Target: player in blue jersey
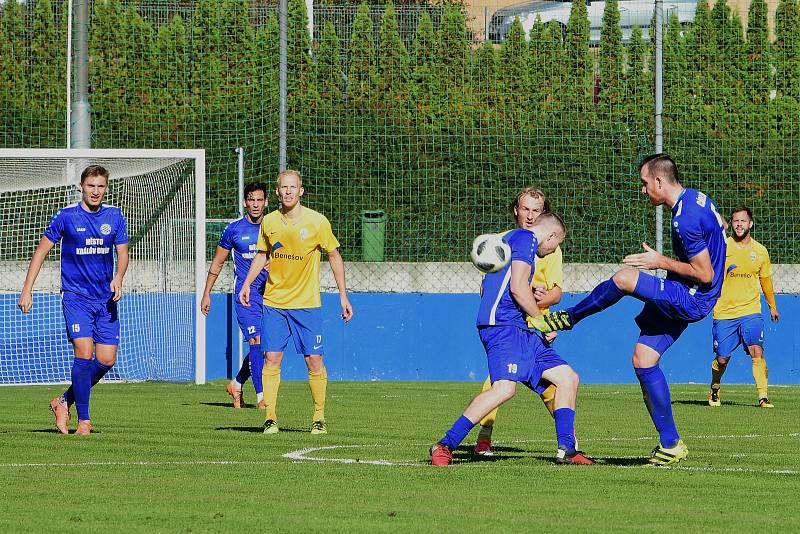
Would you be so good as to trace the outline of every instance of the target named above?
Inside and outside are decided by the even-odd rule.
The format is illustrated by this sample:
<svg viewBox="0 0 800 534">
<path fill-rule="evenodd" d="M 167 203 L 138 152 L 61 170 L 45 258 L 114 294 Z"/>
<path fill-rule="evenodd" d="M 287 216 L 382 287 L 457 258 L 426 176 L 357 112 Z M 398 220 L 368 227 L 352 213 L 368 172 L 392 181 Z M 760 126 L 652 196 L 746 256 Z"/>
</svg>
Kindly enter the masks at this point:
<svg viewBox="0 0 800 534">
<path fill-rule="evenodd" d="M 235 280 L 235 295 L 238 295 L 257 250 L 258 235 L 264 212 L 267 190 L 263 183 L 250 183 L 244 189 L 244 203 L 247 211 L 246 215 L 231 222 L 225 229 L 220 239 L 208 273 L 205 288 L 201 302 L 201 310 L 206 316 L 211 308 L 210 293 L 230 252 L 234 250 Z M 266 268 L 256 277 L 251 285 L 251 307 L 246 307 L 240 304 L 237 297 L 235 305 L 237 318 L 241 330 L 250 347 L 249 352 L 235 378 L 227 384 L 226 391 L 232 398 L 233 408 L 244 408 L 242 386 L 251 375 L 259 409 L 264 407 L 262 374 L 264 359 L 260 347 L 261 340 L 262 300 L 268 273 Z"/>
<path fill-rule="evenodd" d="M 613 305 L 626 295 L 631 295 L 645 303 L 642 311 L 635 320 L 641 331 L 633 353 L 633 366 L 642 389 L 645 403 L 661 440 L 648 462 L 657 465 L 674 464 L 687 457 L 688 449 L 680 438 L 673 418 L 669 388 L 659 364 L 660 357 L 677 339 L 690 323 L 699 321 L 711 312 L 720 295 L 725 272 L 726 246 L 723 220 L 712 200 L 699 191 L 682 187 L 676 163 L 667 154 L 656 154 L 646 158 L 639 166 L 642 193 L 648 196 L 652 205 L 668 205 L 672 211 L 671 233 L 673 252 L 677 259 L 666 257 L 644 244 L 645 252 L 626 256 L 623 261 L 629 267 L 618 272 L 610 279 L 598 285 L 587 297 L 571 308 L 542 315 L 534 319 L 533 326 L 543 332 L 570 329 L 578 322 Z M 663 269 L 668 272 L 665 280 L 639 270 Z"/>
<path fill-rule="evenodd" d="M 56 427 L 63 434 L 69 434 L 70 406 L 75 403 L 78 416 L 77 435 L 89 435 L 92 430 L 89 409 L 91 388 L 109 371 L 116 361 L 120 329 L 117 304 L 122 296 L 123 279 L 128 265 L 128 236 L 125 219 L 119 207 L 103 205 L 103 199 L 108 189 L 109 172 L 101 166 L 91 165 L 81 173 L 80 187 L 82 194 L 81 202 L 63 208 L 52 218 L 31 259 L 18 304 L 23 313 L 29 312 L 33 305 L 32 294 L 33 286 L 47 255 L 56 243 L 61 242 L 61 268 L 62 302 L 68 337 L 73 346 L 75 356 L 71 374 L 72 384 L 62 395 L 51 400 L 50 406 L 55 416 Z M 116 250 L 116 274 L 114 270 Z"/>
<path fill-rule="evenodd" d="M 595 462 L 575 449 L 574 426 L 578 376 L 543 339 L 539 333 L 528 329 L 525 315 L 536 317 L 541 313 L 530 286 L 535 259 L 553 253 L 565 237 L 566 229 L 560 217 L 553 213 L 540 214 L 530 229 L 518 228 L 503 234 L 503 240 L 511 247 L 511 262 L 499 272 L 485 275 L 482 282 L 480 306 L 476 323 L 479 336 L 485 348 L 492 385 L 473 399 L 462 415 L 431 449 L 431 463 L 436 466 L 446 466 L 452 462 L 452 453 L 477 423 L 493 410 L 513 397 L 518 381 L 540 394 L 551 384 L 556 385 L 555 408 L 554 413 L 558 446 L 557 463 L 591 464 Z"/>
</svg>

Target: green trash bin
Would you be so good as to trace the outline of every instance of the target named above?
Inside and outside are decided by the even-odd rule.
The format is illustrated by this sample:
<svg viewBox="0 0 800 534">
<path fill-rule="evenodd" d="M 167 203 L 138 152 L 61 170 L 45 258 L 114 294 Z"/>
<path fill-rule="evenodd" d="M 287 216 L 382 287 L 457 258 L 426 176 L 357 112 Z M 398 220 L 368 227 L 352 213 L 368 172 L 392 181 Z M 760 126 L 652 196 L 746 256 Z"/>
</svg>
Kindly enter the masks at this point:
<svg viewBox="0 0 800 534">
<path fill-rule="evenodd" d="M 384 261 L 385 232 L 387 216 L 383 210 L 366 210 L 361 212 L 362 238 L 362 261 Z"/>
</svg>

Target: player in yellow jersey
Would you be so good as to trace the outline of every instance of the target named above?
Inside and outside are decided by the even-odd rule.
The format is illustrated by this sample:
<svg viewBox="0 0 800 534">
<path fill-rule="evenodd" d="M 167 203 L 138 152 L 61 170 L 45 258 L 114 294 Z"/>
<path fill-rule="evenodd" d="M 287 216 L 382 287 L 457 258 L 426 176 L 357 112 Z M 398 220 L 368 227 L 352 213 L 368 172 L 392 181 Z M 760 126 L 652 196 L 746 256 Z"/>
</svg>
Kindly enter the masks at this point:
<svg viewBox="0 0 800 534">
<path fill-rule="evenodd" d="M 302 179 L 298 171 L 286 170 L 278 175 L 276 192 L 282 207 L 265 216 L 261 224 L 256 254 L 239 294 L 239 300 L 245 306 L 249 306 L 251 283 L 262 270 L 269 259 L 269 274 L 264 295 L 264 307 L 262 319 L 262 349 L 266 355 L 263 376 L 265 411 L 264 434 L 278 433 L 276 405 L 280 379 L 280 367 L 284 350 L 291 337 L 298 353 L 304 354 L 308 370 L 309 383 L 314 409 L 311 428 L 311 434 L 327 434 L 327 428 L 324 415 L 327 383 L 327 375 L 323 360 L 323 343 L 320 286 L 320 260 L 322 251 L 326 252 L 339 291 L 342 319 L 349 322 L 354 312 L 347 296 L 344 262 L 338 250 L 340 245 L 333 233 L 328 219 L 320 213 L 301 205 L 300 200 L 304 193 Z"/>
<path fill-rule="evenodd" d="M 548 311 L 549 307 L 560 302 L 562 294 L 563 278 L 563 254 L 559 245 L 553 253 L 541 258 L 536 258 L 531 286 L 539 308 L 544 312 Z M 509 207 L 510 212 L 514 217 L 518 228 L 531 229 L 539 215 L 551 212 L 550 204 L 545 194 L 539 189 L 529 187 L 519 192 Z M 498 409 L 495 409 L 480 421 L 480 428 L 474 451 L 478 455 L 489 456 L 493 454 L 492 449 L 491 438 Z M 540 395 L 551 415 L 554 413 L 555 386 L 551 385 Z M 552 343 L 556 336 L 555 332 L 544 335 L 546 342 Z M 488 376 L 483 385 L 482 391 L 486 391 L 491 388 L 491 381 Z"/>
<path fill-rule="evenodd" d="M 709 406 L 720 406 L 720 383 L 730 358 L 737 347 L 742 344 L 745 352 L 752 358 L 752 371 L 756 385 L 760 408 L 772 408 L 773 404 L 768 400 L 768 371 L 764 355 L 764 323 L 761 313 L 760 295 L 762 290 L 769 307 L 772 321 L 776 323 L 779 319 L 772 282 L 770 258 L 767 249 L 750 236 L 753 225 L 753 218 L 750 208 L 738 207 L 731 212 L 731 223 L 732 235 L 728 237 L 724 279 L 721 296 L 713 309 L 713 342 L 715 357 L 712 363 L 712 374 L 711 389 L 708 399 Z"/>
</svg>

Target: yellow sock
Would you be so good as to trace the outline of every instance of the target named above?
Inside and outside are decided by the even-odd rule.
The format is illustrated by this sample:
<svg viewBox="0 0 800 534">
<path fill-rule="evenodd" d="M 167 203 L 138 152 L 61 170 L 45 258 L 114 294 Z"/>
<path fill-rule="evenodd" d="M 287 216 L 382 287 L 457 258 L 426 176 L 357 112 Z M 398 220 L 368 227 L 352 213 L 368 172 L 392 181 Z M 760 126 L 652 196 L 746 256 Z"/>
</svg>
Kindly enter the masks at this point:
<svg viewBox="0 0 800 534">
<path fill-rule="evenodd" d="M 712 378 L 711 387 L 715 389 L 719 388 L 721 383 L 721 379 L 727 367 L 727 363 L 721 365 L 717 358 L 713 358 L 711 366 L 712 370 Z"/>
<path fill-rule="evenodd" d="M 752 372 L 758 393 L 759 399 L 768 397 L 768 370 L 766 362 L 764 358 L 752 358 Z"/>
<path fill-rule="evenodd" d="M 550 414 L 550 415 L 554 417 L 555 403 L 555 396 L 557 388 L 552 384 L 545 389 L 545 390 L 540 396 Z"/>
<path fill-rule="evenodd" d="M 262 374 L 265 408 L 265 419 L 277 421 L 276 408 L 277 399 L 280 382 L 280 367 L 275 367 L 264 365 Z"/>
<path fill-rule="evenodd" d="M 308 376 L 310 390 L 314 407 L 314 412 L 312 421 L 320 421 L 325 419 L 324 411 L 326 398 L 327 378 L 326 368 L 324 367 L 317 373 L 309 371 Z"/>
<path fill-rule="evenodd" d="M 480 421 L 481 427 L 479 431 L 479 437 L 491 438 L 492 428 L 496 419 L 498 410 L 496 407 Z M 487 377 L 482 387 L 481 393 L 482 393 L 491 389 L 491 381 L 490 377 Z"/>
</svg>

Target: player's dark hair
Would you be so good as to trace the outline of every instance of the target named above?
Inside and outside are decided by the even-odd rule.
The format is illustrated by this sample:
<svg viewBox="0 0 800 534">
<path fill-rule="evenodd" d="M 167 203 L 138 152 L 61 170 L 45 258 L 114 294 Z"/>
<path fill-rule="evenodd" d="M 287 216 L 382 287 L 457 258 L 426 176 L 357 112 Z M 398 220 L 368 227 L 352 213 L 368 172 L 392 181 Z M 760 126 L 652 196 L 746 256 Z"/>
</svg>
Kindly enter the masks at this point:
<svg viewBox="0 0 800 534">
<path fill-rule="evenodd" d="M 256 191 L 262 191 L 266 199 L 268 194 L 267 187 L 263 182 L 254 182 L 246 185 L 243 192 L 243 196 L 245 201 L 250 193 Z"/>
<path fill-rule="evenodd" d="M 561 216 L 554 212 L 545 212 L 540 215 L 536 220 L 535 225 L 551 225 L 559 228 L 566 237 L 567 229 L 566 224 Z"/>
<path fill-rule="evenodd" d="M 514 199 L 509 205 L 509 210 L 512 215 L 514 215 L 514 211 L 518 208 L 521 201 L 524 197 L 529 196 L 537 199 L 541 199 L 543 203 L 542 214 L 551 212 L 551 207 L 550 202 L 544 192 L 534 187 L 527 187 L 519 192 Z"/>
<path fill-rule="evenodd" d="M 101 176 L 105 177 L 107 182 L 108 182 L 110 176 L 109 171 L 105 168 L 99 165 L 90 165 L 83 170 L 81 174 L 80 182 L 82 185 L 87 178 L 97 176 Z"/>
<path fill-rule="evenodd" d="M 749 207 L 743 206 L 736 206 L 731 212 L 731 221 L 733 218 L 734 214 L 739 212 L 743 212 L 747 213 L 748 216 L 751 221 L 754 221 L 753 216 L 751 211 Z"/>
<path fill-rule="evenodd" d="M 637 170 L 639 173 L 646 165 L 651 174 L 656 174 L 665 178 L 674 183 L 681 183 L 679 172 L 676 164 L 670 155 L 663 153 L 657 153 L 647 157 L 638 165 Z"/>
</svg>

